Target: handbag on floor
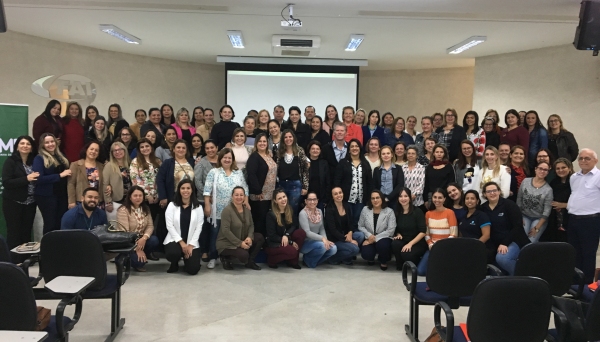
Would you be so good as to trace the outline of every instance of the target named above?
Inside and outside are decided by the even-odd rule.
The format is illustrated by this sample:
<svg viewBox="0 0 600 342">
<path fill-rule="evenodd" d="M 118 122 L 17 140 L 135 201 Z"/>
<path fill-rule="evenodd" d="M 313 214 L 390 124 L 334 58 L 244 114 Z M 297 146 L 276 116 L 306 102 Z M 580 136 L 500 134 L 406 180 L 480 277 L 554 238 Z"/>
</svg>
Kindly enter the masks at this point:
<svg viewBox="0 0 600 342">
<path fill-rule="evenodd" d="M 51 310 L 43 307 L 41 306 L 37 306 L 37 317 L 36 322 L 35 331 L 42 331 L 48 327 L 51 317 Z"/>
<path fill-rule="evenodd" d="M 444 341 L 441 337 L 437 331 L 435 327 L 434 327 L 431 333 L 424 341 L 425 342 L 444 342 Z"/>
<path fill-rule="evenodd" d="M 102 245 L 104 250 L 131 248 L 135 245 L 138 235 L 136 232 L 130 232 L 119 230 L 112 223 L 118 224 L 118 221 L 108 221 L 110 223 L 96 226 L 90 231 L 98 237 Z"/>
</svg>

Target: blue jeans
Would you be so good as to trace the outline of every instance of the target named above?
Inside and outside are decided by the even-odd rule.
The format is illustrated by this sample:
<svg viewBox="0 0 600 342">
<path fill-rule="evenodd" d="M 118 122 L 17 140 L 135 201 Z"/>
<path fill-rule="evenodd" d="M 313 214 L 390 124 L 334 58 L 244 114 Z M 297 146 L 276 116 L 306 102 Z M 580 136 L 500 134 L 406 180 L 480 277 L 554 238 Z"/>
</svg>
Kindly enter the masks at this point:
<svg viewBox="0 0 600 342">
<path fill-rule="evenodd" d="M 525 215 L 523 215 L 523 219 L 525 234 L 529 234 L 532 229 L 539 223 L 540 219 L 541 218 L 532 218 Z M 534 243 L 539 241 L 539 239 L 547 227 L 548 221 L 547 219 L 546 221 L 540 228 L 538 233 L 537 233 L 532 237 L 528 235 L 531 242 Z"/>
<path fill-rule="evenodd" d="M 358 223 L 362 209 L 364 208 L 364 204 L 362 203 L 349 203 L 350 206 L 352 211 L 352 218 L 354 222 L 355 225 L 358 225 Z M 366 195 L 362 195 L 365 196 L 370 196 L 370 194 Z"/>
<path fill-rule="evenodd" d="M 337 249 L 337 253 L 330 258 L 329 259 L 329 263 L 336 264 L 343 262 L 348 263 L 352 261 L 352 258 L 360 253 L 360 247 L 364 241 L 364 233 L 360 232 L 353 232 L 352 235 L 353 240 L 357 241 L 358 245 L 357 246 L 350 242 L 342 241 L 335 242 Z"/>
<path fill-rule="evenodd" d="M 216 248 L 216 244 L 218 233 L 220 229 L 221 221 L 220 219 L 217 219 L 217 223 L 215 228 L 215 226 L 211 224 L 210 241 L 210 246 L 209 259 L 217 259 L 218 257 L 218 252 Z"/>
<path fill-rule="evenodd" d="M 143 252 L 144 251 L 146 255 L 156 250 L 160 243 L 158 237 L 157 237 L 153 235 L 146 241 Z M 142 268 L 147 263 L 139 261 L 136 251 L 131 251 L 130 254 L 131 263 L 131 267 L 136 268 Z"/>
<path fill-rule="evenodd" d="M 279 185 L 284 191 L 288 199 L 288 202 L 294 211 L 294 215 L 298 215 L 299 211 L 299 206 L 301 195 L 302 185 L 300 180 L 296 180 L 292 181 L 279 181 Z"/>
<path fill-rule="evenodd" d="M 430 252 L 429 249 L 428 249 L 423 256 L 417 267 L 417 274 L 420 276 L 425 276 L 427 271 L 428 261 L 429 256 Z"/>
<path fill-rule="evenodd" d="M 326 249 L 324 244 L 322 241 L 306 239 L 300 251 L 303 255 L 303 260 L 309 268 L 314 268 L 318 265 L 322 263 L 337 253 L 337 248 L 335 245 L 329 248 L 329 250 Z"/>
<path fill-rule="evenodd" d="M 508 250 L 506 254 L 502 254 L 498 253 L 496 255 L 496 262 L 501 269 L 505 271 L 510 275 L 514 275 L 515 266 L 520 252 L 520 248 L 514 241 L 508 246 Z"/>
</svg>

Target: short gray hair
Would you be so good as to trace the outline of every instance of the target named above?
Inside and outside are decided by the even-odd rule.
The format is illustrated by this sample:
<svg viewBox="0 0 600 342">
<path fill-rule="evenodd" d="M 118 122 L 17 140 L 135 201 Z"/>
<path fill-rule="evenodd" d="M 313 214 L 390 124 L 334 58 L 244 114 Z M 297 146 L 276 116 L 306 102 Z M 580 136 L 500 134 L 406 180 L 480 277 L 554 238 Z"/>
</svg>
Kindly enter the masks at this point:
<svg viewBox="0 0 600 342">
<path fill-rule="evenodd" d="M 346 127 L 345 123 L 344 123 L 340 121 L 337 121 L 333 123 L 333 129 L 334 131 L 337 126 L 343 126 L 346 131 L 347 131 L 347 127 Z"/>
<path fill-rule="evenodd" d="M 584 148 L 580 150 L 579 154 L 580 156 L 582 152 L 586 152 L 591 153 L 594 159 L 598 160 L 598 156 L 596 152 L 593 150 L 589 148 Z"/>
</svg>

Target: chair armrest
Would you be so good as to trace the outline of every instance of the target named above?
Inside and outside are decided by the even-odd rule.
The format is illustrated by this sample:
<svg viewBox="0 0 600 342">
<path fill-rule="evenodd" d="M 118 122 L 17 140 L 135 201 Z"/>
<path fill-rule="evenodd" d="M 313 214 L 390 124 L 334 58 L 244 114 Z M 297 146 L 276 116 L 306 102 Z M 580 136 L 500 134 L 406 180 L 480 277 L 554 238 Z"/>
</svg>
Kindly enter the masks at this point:
<svg viewBox="0 0 600 342">
<path fill-rule="evenodd" d="M 452 310 L 448 304 L 444 302 L 436 302 L 434 310 L 434 320 L 435 328 L 438 333 L 443 341 L 448 342 L 453 342 L 454 318 Z M 446 317 L 446 328 L 445 330 L 441 324 L 441 310 L 443 310 Z"/>
<path fill-rule="evenodd" d="M 36 287 L 43 278 L 44 277 L 40 274 L 38 274 L 38 276 L 36 278 L 31 281 L 31 285 L 32 287 Z"/>
<path fill-rule="evenodd" d="M 497 267 L 491 264 L 487 264 L 488 275 L 493 276 L 504 276 L 503 272 Z"/>
<path fill-rule="evenodd" d="M 413 262 L 409 261 L 408 261 L 403 264 L 402 273 L 402 280 L 405 287 L 407 291 L 408 291 L 413 295 L 416 289 L 417 277 L 417 267 Z M 408 279 L 408 273 L 410 269 L 411 275 L 411 281 L 409 284 Z"/>
<path fill-rule="evenodd" d="M 26 260 L 22 262 L 20 266 L 21 268 L 28 277 L 29 275 L 29 268 L 31 264 L 31 260 L 30 259 L 26 259 Z"/>
<path fill-rule="evenodd" d="M 555 317 L 555 321 L 556 323 L 558 317 L 559 326 L 555 326 L 558 334 L 558 341 L 554 341 L 557 342 L 562 342 L 566 341 L 566 337 L 568 326 L 569 328 L 568 321 L 565 314 L 560 310 L 554 306 L 553 307 L 552 305 L 551 310 Z M 555 340 L 550 336 L 549 336 L 551 340 Z"/>
<path fill-rule="evenodd" d="M 584 276 L 583 272 L 580 269 L 576 268 L 574 270 L 574 283 L 577 287 L 577 291 L 575 292 L 571 290 L 569 292 L 573 297 L 575 299 L 581 299 L 584 289 L 585 289 Z"/>
<path fill-rule="evenodd" d="M 123 285 L 126 282 L 130 275 L 130 267 L 131 269 L 130 261 L 130 257 L 129 253 L 120 253 L 115 259 L 115 264 L 117 275 L 117 281 L 119 286 Z"/>
<path fill-rule="evenodd" d="M 70 295 L 79 295 L 95 282 L 95 278 L 91 277 L 60 276 L 58 276 L 51 281 L 45 284 L 45 288 L 51 292 L 55 294 Z"/>
<path fill-rule="evenodd" d="M 60 301 L 57 307 L 55 314 L 56 327 L 59 338 L 63 339 L 70 330 L 72 330 L 75 325 L 79 320 L 81 316 L 82 310 L 82 299 L 79 294 L 75 294 L 64 298 Z M 64 326 L 63 316 L 64 318 L 64 312 L 67 306 L 75 303 L 75 312 L 71 322 Z"/>
</svg>

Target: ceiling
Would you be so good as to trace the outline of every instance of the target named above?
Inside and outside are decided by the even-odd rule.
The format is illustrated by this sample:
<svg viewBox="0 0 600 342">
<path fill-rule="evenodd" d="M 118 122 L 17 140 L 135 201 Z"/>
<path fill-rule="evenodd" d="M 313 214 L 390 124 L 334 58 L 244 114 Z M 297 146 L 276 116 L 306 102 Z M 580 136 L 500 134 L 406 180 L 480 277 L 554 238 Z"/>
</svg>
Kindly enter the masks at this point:
<svg viewBox="0 0 600 342">
<path fill-rule="evenodd" d="M 296 32 L 282 30 L 280 26 L 281 10 L 288 4 L 284 1 L 268 0 L 212 0 L 153 0 L 4 0 L 9 30 L 54 40 L 107 50 L 184 61 L 216 64 L 216 55 L 243 56 L 271 56 L 271 36 L 275 34 L 316 35 L 321 36 L 321 48 L 317 54 L 317 58 L 354 59 L 368 59 L 370 70 L 413 69 L 472 66 L 476 57 L 533 49 L 572 43 L 578 19 L 580 0 L 318 0 L 294 0 L 294 17 L 302 20 L 303 28 Z M 112 24 L 142 39 L 142 45 L 126 44 L 99 31 L 98 24 Z M 446 49 L 474 35 L 487 35 L 487 42 L 457 56 L 446 55 Z M 242 30 L 246 49 L 232 49 L 226 34 L 226 30 Z M 365 40 L 356 52 L 344 52 L 350 34 L 365 34 Z"/>
</svg>

